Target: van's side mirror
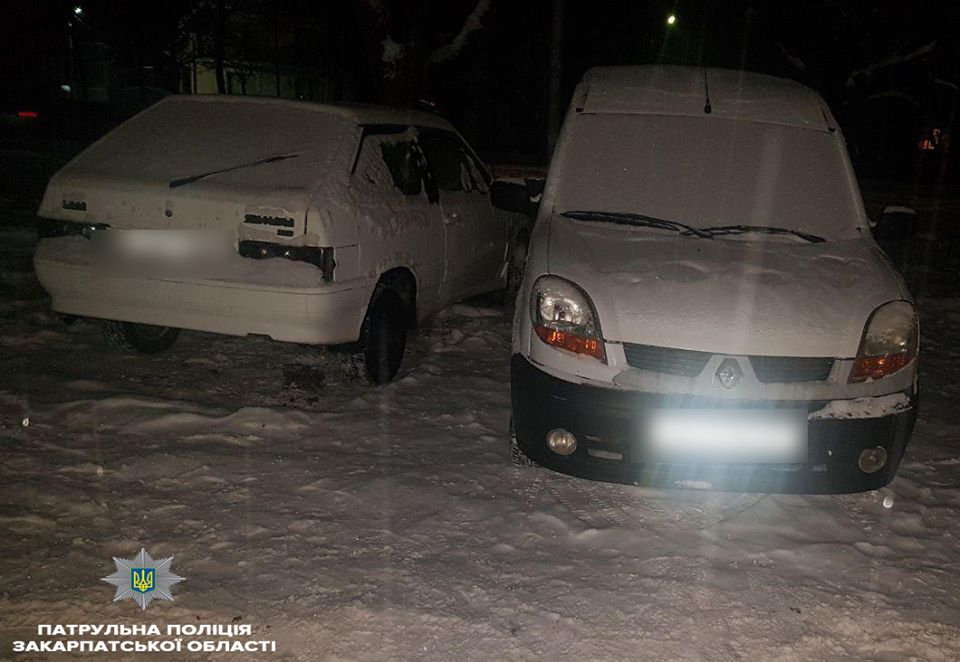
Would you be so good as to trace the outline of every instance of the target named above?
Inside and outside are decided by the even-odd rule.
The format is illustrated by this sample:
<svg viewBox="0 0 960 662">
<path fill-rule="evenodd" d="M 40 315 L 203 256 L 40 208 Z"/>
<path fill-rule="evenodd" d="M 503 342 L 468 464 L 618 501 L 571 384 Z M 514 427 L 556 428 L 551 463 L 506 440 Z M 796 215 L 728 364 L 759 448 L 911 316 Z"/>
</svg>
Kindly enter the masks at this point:
<svg viewBox="0 0 960 662">
<path fill-rule="evenodd" d="M 900 206 L 887 206 L 878 220 L 870 223 L 875 239 L 893 241 L 909 239 L 913 231 L 916 220 L 916 212 L 912 208 Z"/>
<path fill-rule="evenodd" d="M 912 247 L 912 241 L 916 228 L 916 214 L 914 210 L 908 207 L 894 206 L 887 206 L 875 224 L 871 223 L 873 236 L 877 243 L 884 251 L 898 268 L 903 268 L 910 259 Z"/>
<path fill-rule="evenodd" d="M 500 179 L 493 182 L 490 188 L 491 202 L 497 208 L 505 211 L 532 215 L 536 210 L 536 204 L 531 202 L 526 183 Z"/>
</svg>

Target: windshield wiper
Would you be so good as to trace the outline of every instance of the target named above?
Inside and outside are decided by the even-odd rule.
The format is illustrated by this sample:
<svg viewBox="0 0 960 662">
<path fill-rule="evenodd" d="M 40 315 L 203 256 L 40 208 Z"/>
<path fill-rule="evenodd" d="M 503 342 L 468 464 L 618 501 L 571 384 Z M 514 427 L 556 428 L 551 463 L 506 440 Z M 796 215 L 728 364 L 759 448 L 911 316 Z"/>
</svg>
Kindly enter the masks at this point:
<svg viewBox="0 0 960 662">
<path fill-rule="evenodd" d="M 691 234 L 701 238 L 713 238 L 711 234 L 685 224 L 641 214 L 623 212 L 589 211 L 574 210 L 560 213 L 565 217 L 577 220 L 592 220 L 643 227 L 648 227 L 676 231 L 682 234 Z"/>
<path fill-rule="evenodd" d="M 251 167 L 272 163 L 301 156 L 301 153 L 290 153 L 277 155 L 221 169 L 211 171 L 196 175 L 170 180 L 168 184 L 169 188 L 175 188 L 201 180 L 208 177 L 241 169 Z"/>
<path fill-rule="evenodd" d="M 731 225 L 727 226 L 719 226 L 703 228 L 699 230 L 712 236 L 740 234 L 750 233 L 785 234 L 793 235 L 812 243 L 821 243 L 826 242 L 824 238 L 820 236 L 802 231 L 784 228 L 768 226 L 746 225 Z"/>
</svg>

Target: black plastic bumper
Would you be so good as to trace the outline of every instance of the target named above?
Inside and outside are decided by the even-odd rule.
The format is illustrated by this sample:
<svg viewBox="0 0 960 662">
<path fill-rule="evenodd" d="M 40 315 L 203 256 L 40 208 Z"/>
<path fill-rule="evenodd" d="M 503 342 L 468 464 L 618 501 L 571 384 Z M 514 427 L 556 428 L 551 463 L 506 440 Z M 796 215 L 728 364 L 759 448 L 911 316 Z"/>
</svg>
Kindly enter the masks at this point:
<svg viewBox="0 0 960 662">
<path fill-rule="evenodd" d="M 856 419 L 826 419 L 809 421 L 807 431 L 807 462 L 795 464 L 651 464 L 635 456 L 642 412 L 652 408 L 804 408 L 811 412 L 824 407 L 826 401 L 727 401 L 691 396 L 670 396 L 581 385 L 549 376 L 520 355 L 513 355 L 511 364 L 513 421 L 519 447 L 529 458 L 550 469 L 588 479 L 661 487 L 695 487 L 744 492 L 815 493 L 843 493 L 870 490 L 884 486 L 893 479 L 914 426 L 917 411 L 915 394 L 909 394 L 913 405 L 909 410 L 878 418 Z M 576 452 L 563 457 L 546 448 L 546 434 L 555 428 L 567 429 L 579 439 Z M 868 474 L 859 469 L 858 458 L 862 450 L 881 446 L 888 452 L 888 461 L 881 470 Z"/>
</svg>

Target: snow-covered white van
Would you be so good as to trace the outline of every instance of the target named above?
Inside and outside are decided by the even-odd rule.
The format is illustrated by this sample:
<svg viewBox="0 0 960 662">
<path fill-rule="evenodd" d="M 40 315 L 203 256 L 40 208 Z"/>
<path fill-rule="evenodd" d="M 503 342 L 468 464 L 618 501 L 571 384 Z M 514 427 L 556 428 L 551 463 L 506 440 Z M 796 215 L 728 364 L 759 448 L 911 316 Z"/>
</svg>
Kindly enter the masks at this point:
<svg viewBox="0 0 960 662">
<path fill-rule="evenodd" d="M 453 301 L 507 286 L 508 277 L 518 278 L 525 242 L 524 217 L 493 208 L 490 177 L 477 156 L 445 119 L 426 113 L 371 107 L 354 107 L 232 97 L 170 96 L 125 123 L 80 154 L 51 179 L 39 210 L 41 239 L 35 255 L 35 271 L 59 313 L 105 319 L 108 338 L 128 347 L 149 353 L 168 348 L 181 328 L 237 335 L 260 334 L 282 341 L 330 345 L 359 342 L 370 378 L 379 383 L 394 377 L 404 353 L 407 327 Z"/>
<path fill-rule="evenodd" d="M 577 88 L 550 168 L 516 308 L 512 355 L 513 461 L 534 463 L 577 476 L 630 483 L 756 491 L 842 492 L 879 488 L 894 477 L 916 419 L 918 322 L 915 306 L 900 276 L 874 242 L 841 134 L 826 104 L 814 91 L 790 81 L 737 71 L 662 66 L 591 69 Z"/>
</svg>

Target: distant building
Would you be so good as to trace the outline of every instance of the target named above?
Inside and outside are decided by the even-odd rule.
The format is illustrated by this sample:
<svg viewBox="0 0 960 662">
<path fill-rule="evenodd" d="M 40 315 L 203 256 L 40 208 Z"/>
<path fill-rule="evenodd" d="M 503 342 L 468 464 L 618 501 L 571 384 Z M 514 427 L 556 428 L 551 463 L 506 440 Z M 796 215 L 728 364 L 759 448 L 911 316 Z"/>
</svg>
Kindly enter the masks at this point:
<svg viewBox="0 0 960 662">
<path fill-rule="evenodd" d="M 336 30 L 333 18 L 322 14 L 306 19 L 271 8 L 254 5 L 244 9 L 224 9 L 222 28 L 218 31 L 214 27 L 216 16 L 211 20 L 210 12 L 197 12 L 185 21 L 186 32 L 179 43 L 178 60 L 181 64 L 179 92 L 183 93 L 214 94 L 219 92 L 217 73 L 219 51 L 223 75 L 224 93 L 319 101 L 355 98 L 355 74 L 340 61 L 348 51 L 342 31 Z"/>
</svg>

